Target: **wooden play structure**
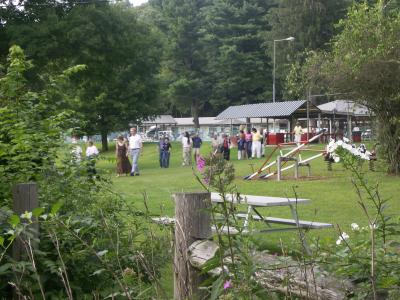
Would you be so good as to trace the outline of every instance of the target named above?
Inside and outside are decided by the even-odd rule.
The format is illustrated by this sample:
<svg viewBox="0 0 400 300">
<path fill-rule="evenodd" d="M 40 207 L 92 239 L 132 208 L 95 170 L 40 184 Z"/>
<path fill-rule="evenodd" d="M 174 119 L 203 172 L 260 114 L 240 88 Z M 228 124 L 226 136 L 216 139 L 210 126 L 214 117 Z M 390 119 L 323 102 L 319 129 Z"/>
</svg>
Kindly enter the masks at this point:
<svg viewBox="0 0 400 300">
<path fill-rule="evenodd" d="M 266 179 L 274 175 L 278 175 L 278 181 L 281 177 L 281 172 L 295 167 L 295 176 L 297 179 L 299 172 L 299 168 L 304 166 L 308 168 L 308 173 L 310 176 L 311 168 L 309 162 L 315 159 L 324 155 L 325 151 L 315 150 L 319 153 L 309 158 L 302 160 L 300 155 L 297 159 L 296 155 L 300 154 L 300 152 L 305 150 L 304 148 L 309 144 L 314 141 L 318 140 L 324 133 L 324 131 L 322 131 L 310 139 L 306 141 L 302 141 L 298 144 L 294 143 L 281 143 L 277 145 L 266 159 L 260 168 L 254 173 L 244 177 L 245 180 L 249 180 L 257 178 L 262 179 Z M 284 155 L 282 151 L 285 146 L 289 146 L 291 145 L 295 145 L 297 146 L 285 154 Z M 270 161 L 272 157 L 279 150 L 280 154 L 276 160 Z M 294 163 L 286 167 L 282 168 L 288 161 L 293 161 Z M 271 171 L 270 168 L 277 165 L 277 171 Z M 269 171 L 267 174 L 259 175 L 265 171 Z"/>
</svg>

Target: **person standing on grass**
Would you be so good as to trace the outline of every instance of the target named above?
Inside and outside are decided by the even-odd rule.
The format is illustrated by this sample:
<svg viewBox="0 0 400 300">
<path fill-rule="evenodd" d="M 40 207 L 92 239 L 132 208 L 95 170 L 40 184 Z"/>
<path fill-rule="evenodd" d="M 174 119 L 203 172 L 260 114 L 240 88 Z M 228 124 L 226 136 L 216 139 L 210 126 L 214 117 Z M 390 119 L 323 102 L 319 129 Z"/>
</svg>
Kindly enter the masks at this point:
<svg viewBox="0 0 400 300">
<path fill-rule="evenodd" d="M 189 133 L 187 132 L 185 132 L 183 137 L 182 138 L 183 156 L 183 161 L 182 166 L 187 166 L 191 165 L 191 149 L 192 145 Z"/>
<path fill-rule="evenodd" d="M 161 151 L 161 167 L 164 168 L 169 168 L 170 152 L 170 150 L 172 147 L 169 141 L 169 139 L 167 136 L 164 140 Z"/>
<path fill-rule="evenodd" d="M 161 169 L 163 166 L 162 162 L 163 148 L 165 140 L 165 136 L 162 136 L 159 141 L 158 145 L 159 157 L 159 162 Z"/>
<path fill-rule="evenodd" d="M 259 132 L 258 132 L 256 128 L 252 128 L 252 157 L 255 158 L 255 157 L 260 158 L 261 156 L 261 136 Z"/>
<path fill-rule="evenodd" d="M 239 134 L 238 143 L 238 160 L 245 159 L 246 145 L 245 135 L 243 130 L 240 130 Z"/>
<path fill-rule="evenodd" d="M 202 139 L 198 136 L 197 132 L 192 139 L 193 149 L 194 161 L 197 161 L 198 156 L 200 156 L 200 148 L 202 144 Z"/>
<path fill-rule="evenodd" d="M 303 130 L 299 122 L 297 122 L 295 127 L 294 128 L 292 133 L 294 134 L 294 142 L 299 146 L 301 142 L 301 135 L 303 134 Z"/>
<path fill-rule="evenodd" d="M 217 153 L 219 149 L 219 145 L 218 136 L 217 134 L 214 134 L 211 140 L 212 152 L 213 154 Z"/>
<path fill-rule="evenodd" d="M 121 135 L 117 137 L 116 147 L 117 167 L 117 177 L 121 176 L 123 174 L 128 175 L 130 172 L 132 167 L 130 162 L 127 156 L 128 152 L 128 146 L 122 135 Z"/>
<path fill-rule="evenodd" d="M 94 144 L 93 141 L 89 141 L 88 144 L 88 146 L 86 150 L 87 168 L 88 172 L 89 175 L 93 176 L 97 173 L 95 167 L 95 165 L 96 159 L 99 154 L 99 152 L 97 148 Z"/>
<path fill-rule="evenodd" d="M 230 160 L 230 142 L 229 138 L 227 134 L 223 134 L 223 139 L 222 144 L 220 150 L 220 151 L 223 155 L 223 158 L 228 161 Z"/>
<path fill-rule="evenodd" d="M 128 138 L 129 144 L 129 152 L 131 156 L 132 162 L 132 167 L 131 171 L 130 176 L 138 176 L 140 175 L 138 163 L 139 155 L 144 152 L 143 151 L 143 145 L 142 140 L 139 134 L 137 134 L 137 129 L 135 128 L 131 128 L 130 131 L 130 137 Z"/>
<path fill-rule="evenodd" d="M 246 152 L 248 159 L 251 159 L 252 157 L 252 135 L 250 131 L 251 130 L 247 130 L 247 133 L 245 134 L 246 148 Z"/>
</svg>

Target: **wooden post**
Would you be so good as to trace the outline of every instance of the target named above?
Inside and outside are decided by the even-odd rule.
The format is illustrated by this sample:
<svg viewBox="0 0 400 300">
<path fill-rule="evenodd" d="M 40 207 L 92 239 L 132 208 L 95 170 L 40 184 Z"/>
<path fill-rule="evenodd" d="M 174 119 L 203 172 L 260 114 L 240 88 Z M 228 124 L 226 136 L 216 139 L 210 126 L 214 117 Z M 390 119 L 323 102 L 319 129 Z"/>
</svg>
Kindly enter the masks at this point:
<svg viewBox="0 0 400 300">
<path fill-rule="evenodd" d="M 199 287 L 206 277 L 198 270 L 193 267 L 189 262 L 188 250 L 190 245 L 197 240 L 202 239 L 209 239 L 212 235 L 211 229 L 210 212 L 207 210 L 211 208 L 211 202 L 210 193 L 206 192 L 195 192 L 191 193 L 177 193 L 173 195 L 175 200 L 175 246 L 174 269 L 174 299 L 178 300 L 195 299 L 203 299 L 207 292 L 200 291 Z"/>
<path fill-rule="evenodd" d="M 299 164 L 297 159 L 295 159 L 294 162 L 295 163 L 294 174 L 295 179 L 298 179 L 299 177 Z"/>
<path fill-rule="evenodd" d="M 13 212 L 19 216 L 27 211 L 30 212 L 34 209 L 38 207 L 37 184 L 35 183 L 24 183 L 15 185 L 12 190 L 13 198 Z M 18 261 L 21 257 L 22 253 L 24 253 L 24 247 L 20 237 L 14 241 L 13 248 L 13 258 Z M 35 223 L 31 225 L 32 227 L 34 236 L 37 237 L 39 232 L 38 230 L 39 228 L 37 223 Z"/>
<path fill-rule="evenodd" d="M 281 164 L 282 158 L 283 157 L 279 156 L 277 158 L 277 181 L 280 181 L 281 179 Z"/>
</svg>

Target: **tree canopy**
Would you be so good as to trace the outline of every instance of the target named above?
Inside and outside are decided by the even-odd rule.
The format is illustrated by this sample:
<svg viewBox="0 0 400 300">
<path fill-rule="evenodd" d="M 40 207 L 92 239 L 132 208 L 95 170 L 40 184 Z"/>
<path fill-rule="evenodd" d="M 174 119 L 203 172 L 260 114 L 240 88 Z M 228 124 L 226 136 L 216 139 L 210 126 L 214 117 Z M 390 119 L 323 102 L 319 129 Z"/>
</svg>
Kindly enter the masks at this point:
<svg viewBox="0 0 400 300">
<path fill-rule="evenodd" d="M 89 135 L 102 134 L 103 148 L 107 150 L 107 134 L 112 131 L 125 129 L 131 124 L 135 124 L 144 118 L 155 114 L 157 110 L 158 81 L 156 77 L 159 71 L 161 47 L 157 36 L 151 28 L 142 22 L 138 21 L 134 12 L 122 5 L 114 5 L 103 4 L 99 5 L 74 5 L 62 18 L 57 14 L 56 10 L 52 10 L 38 22 L 11 23 L 7 29 L 12 41 L 24 47 L 27 53 L 38 65 L 32 81 L 37 85 L 43 74 L 64 68 L 70 65 L 81 64 L 87 65 L 85 71 L 75 76 L 75 101 L 68 103 L 64 103 L 64 107 L 69 107 L 77 112 L 77 116 L 82 118 L 82 131 Z"/>
</svg>

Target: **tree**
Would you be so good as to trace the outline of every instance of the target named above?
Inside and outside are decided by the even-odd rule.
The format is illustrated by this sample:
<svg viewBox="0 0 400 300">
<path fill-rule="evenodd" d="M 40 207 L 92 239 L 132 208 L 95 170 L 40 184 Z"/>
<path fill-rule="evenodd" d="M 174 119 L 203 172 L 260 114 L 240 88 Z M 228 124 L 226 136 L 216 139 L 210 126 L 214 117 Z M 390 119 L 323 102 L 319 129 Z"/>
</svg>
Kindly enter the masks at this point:
<svg viewBox="0 0 400 300">
<path fill-rule="evenodd" d="M 165 0 L 163 1 L 153 1 L 151 4 L 160 9 L 167 25 L 167 35 L 170 42 L 167 49 L 163 68 L 162 77 L 166 83 L 167 88 L 165 93 L 175 104 L 183 112 L 190 112 L 196 128 L 199 128 L 199 115 L 202 108 L 207 102 L 208 97 L 210 93 L 210 81 L 206 67 L 207 63 L 206 56 L 204 52 L 204 45 L 201 40 L 201 31 L 203 24 L 203 20 L 201 10 L 206 6 L 208 1 L 204 0 Z"/>
<path fill-rule="evenodd" d="M 208 68 L 213 77 L 212 94 L 212 103 L 214 107 L 220 109 L 233 104 L 253 103 L 272 99 L 271 94 L 271 71 L 270 61 L 266 55 L 263 34 L 268 28 L 266 17 L 271 1 L 265 1 L 253 0 L 249 1 L 237 0 L 217 0 L 204 9 L 205 23 L 203 40 L 207 47 Z"/>
<path fill-rule="evenodd" d="M 320 66 L 321 73 L 325 76 L 330 88 L 337 92 L 343 92 L 356 101 L 369 107 L 375 115 L 377 122 L 378 138 L 381 145 L 381 153 L 386 159 L 388 163 L 388 172 L 394 174 L 400 174 L 400 87 L 397 79 L 400 72 L 400 39 L 400 10 L 398 6 L 389 7 L 382 0 L 371 6 L 366 3 L 354 5 L 349 11 L 347 18 L 340 22 L 341 32 L 333 40 L 331 51 L 317 55 L 325 58 Z"/>
<path fill-rule="evenodd" d="M 74 8 L 62 24 L 66 37 L 64 43 L 68 49 L 72 62 L 87 65 L 87 71 L 79 75 L 78 80 L 82 82 L 80 93 L 81 101 L 79 101 L 77 111 L 83 114 L 86 120 L 85 128 L 88 133 L 101 133 L 103 150 L 107 149 L 107 134 L 113 130 L 120 130 L 156 112 L 156 100 L 158 89 L 156 76 L 159 66 L 160 48 L 156 38 L 149 29 L 137 21 L 133 13 L 118 7 L 110 7 L 96 8 L 92 6 Z"/>
<path fill-rule="evenodd" d="M 74 76 L 76 100 L 69 104 L 83 120 L 81 129 L 89 135 L 101 133 L 103 150 L 108 149 L 107 134 L 112 131 L 125 129 L 131 124 L 136 124 L 142 119 L 156 112 L 157 104 L 158 82 L 155 76 L 158 72 L 161 47 L 157 39 L 149 27 L 137 21 L 135 14 L 130 10 L 118 5 L 111 6 L 106 4 L 99 5 L 75 6 L 64 16 L 60 18 L 54 13 L 36 24 L 30 24 L 9 30 L 14 33 L 13 38 L 23 45 L 29 45 L 27 51 L 29 55 L 44 65 L 44 69 L 56 69 L 63 68 L 67 65 L 83 64 L 87 66 L 86 70 Z"/>
<path fill-rule="evenodd" d="M 284 79 L 290 71 L 290 65 L 296 62 L 303 63 L 305 58 L 303 55 L 303 51 L 323 49 L 328 49 L 330 40 L 336 34 L 335 25 L 346 14 L 346 10 L 349 5 L 350 1 L 346 0 L 339 0 L 335 1 L 327 0 L 279 0 L 276 7 L 272 8 L 268 15 L 268 20 L 271 30 L 267 35 L 267 43 L 269 44 L 271 56 L 273 51 L 273 40 L 285 38 L 291 36 L 295 37 L 295 40 L 289 44 L 284 46 L 279 43 L 279 51 L 276 51 L 276 58 L 279 63 L 276 68 L 277 86 L 282 85 Z M 286 93 L 284 96 L 291 97 L 299 96 Z"/>
</svg>

